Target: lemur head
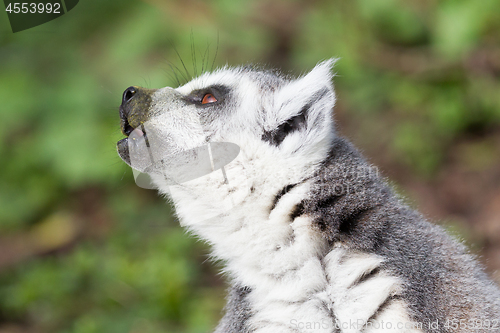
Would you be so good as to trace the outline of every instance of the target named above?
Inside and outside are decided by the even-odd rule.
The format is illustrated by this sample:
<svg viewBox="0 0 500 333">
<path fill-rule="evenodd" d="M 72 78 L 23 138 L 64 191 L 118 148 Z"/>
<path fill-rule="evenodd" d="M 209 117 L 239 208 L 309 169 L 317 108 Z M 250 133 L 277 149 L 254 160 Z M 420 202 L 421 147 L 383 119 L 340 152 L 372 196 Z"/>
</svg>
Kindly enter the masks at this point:
<svg viewBox="0 0 500 333">
<path fill-rule="evenodd" d="M 200 214 L 203 209 L 211 211 L 215 215 L 222 213 L 215 207 L 223 202 L 232 207 L 253 195 L 265 200 L 267 209 L 273 205 L 273 199 L 284 187 L 302 182 L 312 175 L 319 163 L 325 159 L 334 136 L 332 113 L 335 98 L 331 83 L 333 59 L 318 64 L 310 73 L 296 79 L 291 79 L 272 72 L 251 69 L 246 67 L 224 68 L 211 73 L 206 73 L 178 88 L 147 89 L 133 86 L 124 91 L 120 112 L 122 132 L 128 137 L 118 142 L 118 152 L 122 159 L 134 168 L 150 174 L 154 184 L 161 192 L 170 194 L 182 219 L 188 225 L 191 215 Z M 238 146 L 237 157 L 223 167 L 224 174 L 219 171 L 204 174 L 200 177 L 181 182 L 165 170 L 175 166 L 182 173 L 183 168 L 203 153 L 196 148 L 205 146 L 209 143 L 231 143 Z M 156 162 L 151 165 L 151 156 Z"/>
</svg>

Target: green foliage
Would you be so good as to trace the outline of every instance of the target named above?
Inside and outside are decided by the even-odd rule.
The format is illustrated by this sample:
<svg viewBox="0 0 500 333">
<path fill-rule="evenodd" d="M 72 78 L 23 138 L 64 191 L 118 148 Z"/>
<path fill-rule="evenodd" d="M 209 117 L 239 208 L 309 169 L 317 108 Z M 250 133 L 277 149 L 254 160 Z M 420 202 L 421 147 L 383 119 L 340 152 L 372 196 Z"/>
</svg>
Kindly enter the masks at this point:
<svg viewBox="0 0 500 333">
<path fill-rule="evenodd" d="M 493 0 L 405 1 L 401 0 L 309 1 L 137 1 L 129 0 L 117 2 L 82 1 L 70 13 L 44 25 L 12 35 L 6 22 L 0 22 L 0 172 L 0 252 L 9 254 L 0 256 L 0 329 L 5 322 L 31 331 L 68 333 L 113 332 L 205 332 L 216 325 L 223 303 L 224 287 L 203 261 L 208 250 L 184 234 L 172 219 L 169 206 L 151 192 L 136 188 L 130 171 L 116 155 L 115 144 L 121 137 L 117 110 L 123 90 L 131 84 L 157 88 L 182 83 L 196 71 L 218 65 L 256 62 L 284 68 L 288 72 L 300 74 L 322 59 L 337 57 L 335 85 L 338 98 L 337 114 L 344 120 L 354 141 L 366 143 L 365 148 L 387 151 L 392 163 L 403 166 L 419 176 L 432 178 L 447 156 L 448 147 L 459 139 L 497 129 L 500 123 L 500 92 L 498 53 L 500 42 L 500 2 Z M 70 233 L 59 230 L 50 222 L 62 215 Z M 478 144 L 482 161 L 489 163 L 490 146 Z M 190 73 L 185 73 L 179 54 Z M 179 68 L 175 75 L 170 66 Z"/>
</svg>

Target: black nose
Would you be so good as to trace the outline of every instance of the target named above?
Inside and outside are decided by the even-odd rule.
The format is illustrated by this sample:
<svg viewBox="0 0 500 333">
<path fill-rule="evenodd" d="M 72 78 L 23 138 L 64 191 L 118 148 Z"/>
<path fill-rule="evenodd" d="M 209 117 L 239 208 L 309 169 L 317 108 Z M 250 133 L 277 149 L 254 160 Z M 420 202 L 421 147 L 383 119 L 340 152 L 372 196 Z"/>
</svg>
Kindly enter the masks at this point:
<svg viewBox="0 0 500 333">
<path fill-rule="evenodd" d="M 122 104 L 125 104 L 131 100 L 136 93 L 138 91 L 132 86 L 131 86 L 124 91 L 122 99 Z"/>
</svg>

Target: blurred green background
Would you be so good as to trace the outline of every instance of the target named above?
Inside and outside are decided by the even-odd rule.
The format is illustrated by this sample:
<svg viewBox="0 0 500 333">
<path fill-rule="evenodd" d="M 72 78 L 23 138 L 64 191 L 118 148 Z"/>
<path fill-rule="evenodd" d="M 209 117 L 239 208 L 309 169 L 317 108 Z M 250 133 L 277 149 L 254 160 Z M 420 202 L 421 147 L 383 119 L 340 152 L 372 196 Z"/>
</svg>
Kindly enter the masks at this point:
<svg viewBox="0 0 500 333">
<path fill-rule="evenodd" d="M 430 0 L 282 1 L 186 0 L 179 1 L 127 0 L 119 1 L 82 1 L 71 12 L 49 23 L 13 35 L 4 12 L 0 17 L 0 333 L 48 332 L 75 333 L 108 332 L 210 332 L 220 318 L 225 292 L 223 278 L 218 275 L 220 266 L 207 262 L 208 247 L 182 232 L 168 204 L 153 191 L 139 189 L 134 183 L 131 170 L 116 155 L 115 144 L 122 136 L 119 129 L 118 108 L 123 90 L 132 84 L 154 88 L 177 85 L 170 66 L 182 67 L 177 51 L 190 71 L 194 72 L 193 48 L 199 72 L 203 57 L 211 65 L 258 63 L 294 74 L 304 73 L 319 61 L 339 56 L 334 83 L 338 98 L 335 115 L 341 133 L 355 142 L 410 203 L 469 244 L 498 282 L 500 266 L 500 0 Z"/>
</svg>

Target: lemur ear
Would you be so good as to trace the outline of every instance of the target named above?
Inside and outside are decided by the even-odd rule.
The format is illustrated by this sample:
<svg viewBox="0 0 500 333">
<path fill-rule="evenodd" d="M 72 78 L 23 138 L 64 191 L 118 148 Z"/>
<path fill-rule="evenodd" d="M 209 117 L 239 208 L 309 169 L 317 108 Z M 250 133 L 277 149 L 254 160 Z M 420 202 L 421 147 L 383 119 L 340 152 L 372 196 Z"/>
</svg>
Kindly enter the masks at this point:
<svg viewBox="0 0 500 333">
<path fill-rule="evenodd" d="M 264 129 L 264 133 L 262 139 L 275 146 L 279 146 L 284 139 L 292 132 L 314 126 L 322 120 L 329 118 L 335 99 L 331 81 L 333 75 L 332 68 L 337 59 L 330 59 L 320 63 L 312 70 L 308 74 L 293 81 L 284 86 L 276 95 L 274 102 L 274 109 L 268 122 L 269 128 Z"/>
</svg>

